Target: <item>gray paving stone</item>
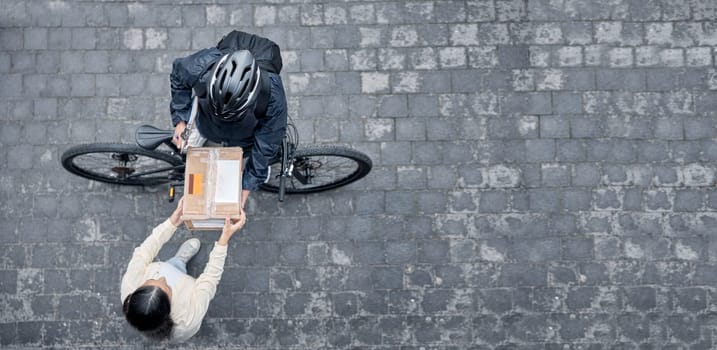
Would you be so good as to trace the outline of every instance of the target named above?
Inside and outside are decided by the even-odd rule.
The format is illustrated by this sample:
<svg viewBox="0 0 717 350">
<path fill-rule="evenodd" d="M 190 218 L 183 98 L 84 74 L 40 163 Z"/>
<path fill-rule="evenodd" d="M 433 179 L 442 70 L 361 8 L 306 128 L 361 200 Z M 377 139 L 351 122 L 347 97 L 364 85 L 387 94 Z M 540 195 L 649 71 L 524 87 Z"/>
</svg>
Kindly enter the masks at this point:
<svg viewBox="0 0 717 350">
<path fill-rule="evenodd" d="M 397 170 L 398 181 L 401 189 L 417 189 L 426 187 L 426 171 L 424 168 L 408 167 L 399 167 Z"/>
<path fill-rule="evenodd" d="M 418 207 L 419 213 L 424 214 L 437 214 L 446 212 L 446 208 L 448 207 L 448 196 L 442 191 L 432 191 L 428 192 L 419 194 L 418 203 Z"/>
<path fill-rule="evenodd" d="M 573 211 L 578 211 L 587 210 L 591 209 L 591 201 L 592 197 L 590 193 L 586 191 L 582 190 L 572 190 L 564 192 L 562 200 L 566 209 Z"/>
<path fill-rule="evenodd" d="M 595 247 L 594 243 L 592 239 L 571 239 L 563 242 L 563 257 L 569 260 L 588 260 L 594 258 L 594 251 Z"/>
<path fill-rule="evenodd" d="M 548 187 L 567 187 L 570 182 L 570 169 L 566 166 L 558 166 L 551 164 L 544 164 L 541 169 L 543 186 Z"/>
<path fill-rule="evenodd" d="M 0 284 L 0 292 L 7 294 L 16 294 L 18 285 L 17 284 L 18 276 L 18 272 L 15 270 L 4 270 L 0 272 L 0 276 L 3 276 L 2 281 Z"/>
<path fill-rule="evenodd" d="M 501 102 L 503 112 L 508 113 L 520 113 L 540 115 L 545 114 L 550 114 L 552 109 L 551 106 L 551 98 L 549 94 L 543 93 L 528 93 L 526 94 L 511 94 L 504 96 Z"/>
<path fill-rule="evenodd" d="M 396 139 L 400 141 L 426 141 L 426 124 L 422 121 L 404 119 L 396 120 Z"/>
<path fill-rule="evenodd" d="M 540 138 L 564 138 L 569 137 L 570 133 L 570 125 L 569 121 L 566 117 L 556 116 L 540 116 Z"/>
<path fill-rule="evenodd" d="M 638 159 L 642 161 L 649 162 L 660 162 L 669 160 L 670 156 L 668 152 L 669 148 L 669 144 L 662 142 L 655 142 L 646 144 L 638 149 Z"/>
<path fill-rule="evenodd" d="M 497 213 L 504 212 L 507 208 L 509 197 L 507 193 L 503 191 L 482 191 L 479 196 L 479 212 L 484 213 Z"/>
<path fill-rule="evenodd" d="M 674 211 L 698 211 L 702 208 L 703 204 L 703 193 L 699 191 L 689 190 L 682 190 L 675 193 L 674 206 Z"/>
<path fill-rule="evenodd" d="M 132 4 L 109 2 L 82 4 L 9 1 L 0 17 L 0 68 L 6 82 L 0 90 L 0 158 L 6 166 L 0 173 L 0 208 L 17 216 L 3 220 L 0 287 L 7 308 L 0 332 L 3 347 L 126 348 L 149 345 L 128 327 L 110 301 L 117 300 L 122 263 L 155 222 L 152 216 L 167 215 L 150 192 L 92 183 L 56 170 L 59 156 L 70 145 L 92 141 L 132 142 L 135 123 L 161 124 L 166 118 L 171 60 L 212 44 L 228 30 L 237 28 L 271 37 L 281 45 L 290 110 L 304 142 L 345 143 L 370 155 L 375 165 L 367 177 L 350 186 L 309 196 L 291 196 L 279 206 L 266 195 L 251 196 L 249 223 L 229 258 L 224 275 L 199 334 L 187 343 L 188 347 L 418 348 L 574 348 L 576 343 L 587 349 L 648 347 L 713 348 L 713 339 L 699 327 L 708 324 L 715 270 L 710 227 L 715 225 L 711 162 L 717 160 L 714 120 L 714 7 L 707 1 L 574 1 L 561 4 L 545 0 L 436 1 L 432 2 L 211 4 L 197 2 Z M 88 307 L 81 310 L 66 305 L 86 301 Z M 202 264 L 191 264 L 190 271 L 200 273 Z"/>
<path fill-rule="evenodd" d="M 32 53 L 19 51 L 11 53 L 11 57 L 12 71 L 18 73 L 28 73 L 32 72 L 34 67 L 36 63 L 35 55 Z"/>
<path fill-rule="evenodd" d="M 403 95 L 386 95 L 380 99 L 378 110 L 378 116 L 383 117 L 404 117 L 408 116 L 407 96 Z"/>
<path fill-rule="evenodd" d="M 498 63 L 502 66 L 508 68 L 524 68 L 529 66 L 529 52 L 527 47 L 511 46 L 498 46 Z"/>
<path fill-rule="evenodd" d="M 408 164 L 410 157 L 411 153 L 410 149 L 411 145 L 407 142 L 386 142 L 381 145 L 381 160 L 383 164 L 388 165 L 395 165 Z"/>
<path fill-rule="evenodd" d="M 557 259 L 560 255 L 560 245 L 558 240 L 554 239 L 550 239 L 546 240 L 523 240 L 513 243 L 508 253 L 510 257 L 514 258 L 518 261 L 525 261 L 534 262 Z"/>
<path fill-rule="evenodd" d="M 641 91 L 645 90 L 645 72 L 641 70 L 598 70 L 596 73 L 597 88 L 601 90 L 624 90 Z"/>
<path fill-rule="evenodd" d="M 624 191 L 622 198 L 622 210 L 638 210 L 642 209 L 642 199 L 643 195 L 639 189 L 628 189 Z"/>
<path fill-rule="evenodd" d="M 40 345 L 42 338 L 42 332 L 43 326 L 42 322 L 19 322 L 17 325 L 18 341 L 20 344 L 29 345 Z"/>
<path fill-rule="evenodd" d="M 0 54 L 0 71 L 4 73 L 10 72 L 11 66 L 11 55 L 8 53 L 3 53 L 5 52 L 1 53 Z"/>
<path fill-rule="evenodd" d="M 507 287 L 513 287 L 530 285 L 535 286 L 544 286 L 547 282 L 547 273 L 544 266 L 536 265 L 532 266 L 523 264 L 505 264 L 501 274 L 501 283 Z"/>
<path fill-rule="evenodd" d="M 528 140 L 525 142 L 526 152 L 526 161 L 531 162 L 548 162 L 553 160 L 555 156 L 555 140 Z"/>
<path fill-rule="evenodd" d="M 676 308 L 684 310 L 691 312 L 698 312 L 706 307 L 706 300 L 707 294 L 705 290 L 700 288 L 679 288 L 673 291 L 673 292 L 676 297 L 674 301 Z"/>
<path fill-rule="evenodd" d="M 562 162 L 580 162 L 586 160 L 586 145 L 582 142 L 578 140 L 567 140 L 558 140 L 556 144 L 556 160 Z"/>
<path fill-rule="evenodd" d="M 711 123 L 711 120 L 707 118 L 692 118 L 684 120 L 685 139 L 691 140 L 708 138 L 715 133 L 715 127 L 714 123 Z"/>
</svg>

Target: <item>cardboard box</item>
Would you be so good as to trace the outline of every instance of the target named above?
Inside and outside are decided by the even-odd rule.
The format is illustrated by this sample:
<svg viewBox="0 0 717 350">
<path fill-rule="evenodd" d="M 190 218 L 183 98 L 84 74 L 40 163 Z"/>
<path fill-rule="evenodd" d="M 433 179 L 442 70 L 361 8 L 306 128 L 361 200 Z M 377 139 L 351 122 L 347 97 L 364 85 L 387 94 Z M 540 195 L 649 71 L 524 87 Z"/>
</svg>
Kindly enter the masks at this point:
<svg viewBox="0 0 717 350">
<path fill-rule="evenodd" d="M 182 219 L 190 230 L 222 230 L 224 223 L 224 219 L 228 213 L 231 218 L 238 219 L 241 207 L 241 189 L 243 165 L 241 147 L 212 147 L 210 148 L 191 148 L 187 151 L 185 174 L 183 212 Z"/>
</svg>

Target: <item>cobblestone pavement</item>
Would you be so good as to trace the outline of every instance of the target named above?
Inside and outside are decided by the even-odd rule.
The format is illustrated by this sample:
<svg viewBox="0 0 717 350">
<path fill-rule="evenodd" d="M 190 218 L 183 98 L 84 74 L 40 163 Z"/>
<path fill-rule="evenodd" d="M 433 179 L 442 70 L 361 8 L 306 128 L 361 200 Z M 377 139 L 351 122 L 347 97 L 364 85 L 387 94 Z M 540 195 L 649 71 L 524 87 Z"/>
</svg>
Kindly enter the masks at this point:
<svg viewBox="0 0 717 350">
<path fill-rule="evenodd" d="M 0 0 L 0 339 L 1 348 L 133 348 L 154 347 L 126 325 L 120 310 L 119 281 L 133 248 L 172 211 L 164 189 L 124 188 L 90 182 L 66 173 L 59 165 L 60 154 L 72 145 L 96 141 L 132 143 L 136 126 L 145 123 L 168 127 L 169 75 L 173 59 L 211 45 L 227 32 L 238 28 L 270 37 L 281 44 L 291 113 L 305 143 L 347 144 L 372 156 L 374 168 L 367 178 L 354 185 L 318 195 L 291 197 L 280 205 L 274 195 L 259 193 L 250 198 L 248 227 L 232 243 L 224 275 L 201 331 L 181 348 L 310 349 L 717 349 L 717 164 L 717 0 L 525 0 L 425 1 L 136 1 Z M 199 233 L 204 246 L 189 268 L 195 276 L 203 268 L 214 233 Z M 165 260 L 190 232 L 183 228 L 159 256 Z"/>
</svg>

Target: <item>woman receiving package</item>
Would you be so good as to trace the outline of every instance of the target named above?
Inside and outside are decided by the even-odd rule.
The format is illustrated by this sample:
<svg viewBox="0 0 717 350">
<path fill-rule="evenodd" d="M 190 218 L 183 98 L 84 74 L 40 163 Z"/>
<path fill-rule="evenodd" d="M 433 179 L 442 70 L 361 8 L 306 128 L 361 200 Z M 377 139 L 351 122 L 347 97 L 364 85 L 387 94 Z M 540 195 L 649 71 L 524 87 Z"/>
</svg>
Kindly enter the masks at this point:
<svg viewBox="0 0 717 350">
<path fill-rule="evenodd" d="M 176 342 L 185 341 L 198 332 L 203 318 L 214 295 L 222 274 L 227 252 L 227 246 L 230 239 L 246 222 L 245 213 L 241 211 L 239 220 L 230 220 L 227 216 L 221 235 L 214 245 L 203 273 L 196 279 L 187 274 L 186 264 L 200 250 L 200 241 L 195 238 L 189 239 L 181 245 L 174 257 L 165 262 L 153 262 L 162 246 L 172 237 L 181 221 L 183 199 L 178 202 L 177 208 L 169 218 L 157 226 L 141 245 L 135 249 L 121 282 L 121 297 L 123 304 L 123 312 L 128 322 L 148 338 Z"/>
</svg>

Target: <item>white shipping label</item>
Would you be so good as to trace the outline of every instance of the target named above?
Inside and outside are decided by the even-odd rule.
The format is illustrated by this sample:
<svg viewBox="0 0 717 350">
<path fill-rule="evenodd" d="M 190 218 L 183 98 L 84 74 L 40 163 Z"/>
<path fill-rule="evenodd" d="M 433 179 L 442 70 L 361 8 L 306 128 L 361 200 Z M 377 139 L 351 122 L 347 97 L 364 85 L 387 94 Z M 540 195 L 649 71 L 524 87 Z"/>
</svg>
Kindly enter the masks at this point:
<svg viewBox="0 0 717 350">
<path fill-rule="evenodd" d="M 217 165 L 216 188 L 214 202 L 217 203 L 239 203 L 241 161 L 237 160 L 218 160 Z"/>
</svg>

